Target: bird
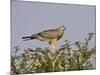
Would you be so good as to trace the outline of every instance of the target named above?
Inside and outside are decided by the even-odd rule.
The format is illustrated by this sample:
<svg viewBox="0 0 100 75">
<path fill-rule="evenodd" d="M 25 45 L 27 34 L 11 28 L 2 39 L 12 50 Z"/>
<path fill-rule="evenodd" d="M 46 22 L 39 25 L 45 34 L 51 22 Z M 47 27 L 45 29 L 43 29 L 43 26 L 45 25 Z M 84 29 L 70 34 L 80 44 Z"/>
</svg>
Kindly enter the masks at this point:
<svg viewBox="0 0 100 75">
<path fill-rule="evenodd" d="M 59 39 L 61 39 L 61 38 L 64 34 L 64 32 L 66 28 L 63 26 L 59 26 L 58 28 L 45 30 L 41 32 L 34 34 L 33 34 L 29 36 L 22 37 L 23 40 L 24 38 L 24 41 L 37 39 L 38 40 L 43 41 L 47 41 L 50 46 L 52 49 L 56 49 L 56 44 Z"/>
</svg>

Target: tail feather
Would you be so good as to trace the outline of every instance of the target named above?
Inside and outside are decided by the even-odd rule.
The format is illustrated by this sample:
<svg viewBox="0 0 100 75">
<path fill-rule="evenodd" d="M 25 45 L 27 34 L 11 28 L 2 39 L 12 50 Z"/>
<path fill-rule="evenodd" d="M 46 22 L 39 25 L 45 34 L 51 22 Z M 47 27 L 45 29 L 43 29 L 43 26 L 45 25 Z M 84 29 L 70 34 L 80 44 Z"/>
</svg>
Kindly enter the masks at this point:
<svg viewBox="0 0 100 75">
<path fill-rule="evenodd" d="M 30 37 L 32 36 L 25 36 L 27 37 L 22 37 L 22 39 L 32 38 Z"/>
<path fill-rule="evenodd" d="M 21 38 L 24 39 L 26 41 L 27 40 L 36 39 L 38 36 L 35 34 L 31 35 L 33 36 L 26 36 Z"/>
</svg>

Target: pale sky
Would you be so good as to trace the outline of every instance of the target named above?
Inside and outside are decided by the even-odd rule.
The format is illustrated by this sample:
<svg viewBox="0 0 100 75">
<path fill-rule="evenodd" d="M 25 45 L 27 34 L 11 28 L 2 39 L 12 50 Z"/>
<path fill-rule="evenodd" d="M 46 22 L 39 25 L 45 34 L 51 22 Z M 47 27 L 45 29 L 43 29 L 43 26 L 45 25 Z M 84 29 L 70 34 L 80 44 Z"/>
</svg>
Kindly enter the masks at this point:
<svg viewBox="0 0 100 75">
<path fill-rule="evenodd" d="M 20 45 L 22 49 L 23 49 L 27 48 L 48 47 L 48 43 L 47 42 L 43 42 L 36 40 L 28 41 L 24 41 L 23 42 L 22 37 L 25 36 L 38 33 L 38 32 L 52 28 L 56 28 L 63 24 L 66 28 L 66 30 L 63 37 L 57 42 L 57 47 L 60 47 L 64 42 L 64 40 L 69 40 L 71 43 L 77 41 L 77 40 L 82 41 L 87 37 L 88 32 L 92 32 L 95 33 L 95 25 L 96 27 L 95 18 L 95 6 L 89 5 L 79 5 L 65 4 L 43 3 L 32 2 L 16 1 L 12 1 L 12 14 L 11 16 L 12 20 L 11 24 L 12 28 L 11 35 L 12 33 L 12 38 L 11 43 L 12 41 L 12 45 L 11 49 L 13 50 L 15 46 Z M 89 44 L 89 47 L 93 47 L 95 44 L 95 37 L 93 37 L 93 38 Z"/>
</svg>

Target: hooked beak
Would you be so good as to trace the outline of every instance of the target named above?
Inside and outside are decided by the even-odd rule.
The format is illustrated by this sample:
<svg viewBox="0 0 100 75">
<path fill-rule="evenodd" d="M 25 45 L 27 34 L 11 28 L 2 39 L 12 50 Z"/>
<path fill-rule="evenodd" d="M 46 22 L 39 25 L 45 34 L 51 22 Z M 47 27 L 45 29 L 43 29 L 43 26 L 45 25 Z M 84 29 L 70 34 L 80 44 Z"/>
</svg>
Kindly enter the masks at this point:
<svg viewBox="0 0 100 75">
<path fill-rule="evenodd" d="M 64 30 L 66 30 L 66 28 L 64 26 Z"/>
</svg>

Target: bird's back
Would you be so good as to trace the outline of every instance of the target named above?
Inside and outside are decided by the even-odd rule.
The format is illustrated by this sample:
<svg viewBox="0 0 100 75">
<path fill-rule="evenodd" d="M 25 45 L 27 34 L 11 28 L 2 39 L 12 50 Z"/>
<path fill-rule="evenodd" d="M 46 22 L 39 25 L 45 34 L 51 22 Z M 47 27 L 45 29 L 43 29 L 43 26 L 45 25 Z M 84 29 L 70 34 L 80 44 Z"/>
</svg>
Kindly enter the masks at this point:
<svg viewBox="0 0 100 75">
<path fill-rule="evenodd" d="M 42 32 L 41 32 L 37 34 L 43 37 L 48 39 L 52 39 L 55 38 L 60 39 L 63 34 L 63 32 L 61 33 L 58 28 L 56 29 L 46 30 Z"/>
</svg>

